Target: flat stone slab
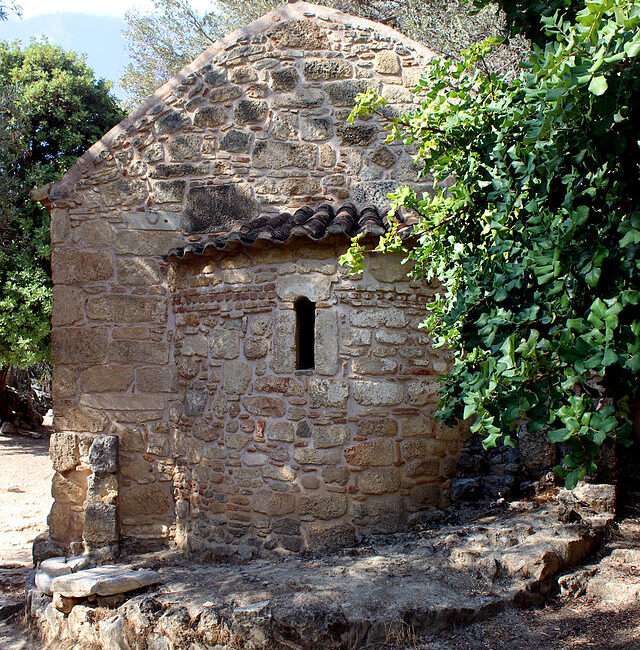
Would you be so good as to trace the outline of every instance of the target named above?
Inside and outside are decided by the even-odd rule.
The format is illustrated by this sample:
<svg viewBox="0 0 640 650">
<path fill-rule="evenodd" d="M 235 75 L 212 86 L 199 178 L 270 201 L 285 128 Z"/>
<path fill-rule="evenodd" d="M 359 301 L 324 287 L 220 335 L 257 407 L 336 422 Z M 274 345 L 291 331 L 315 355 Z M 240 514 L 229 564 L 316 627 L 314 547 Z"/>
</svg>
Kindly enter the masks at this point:
<svg viewBox="0 0 640 650">
<path fill-rule="evenodd" d="M 35 575 L 35 584 L 37 589 L 48 595 L 52 595 L 52 582 L 57 577 L 70 574 L 86 568 L 90 562 L 88 557 L 81 556 L 67 557 L 55 557 L 47 559 L 40 563 Z"/>
<path fill-rule="evenodd" d="M 163 578 L 155 571 L 147 569 L 134 570 L 129 568 L 115 565 L 106 565 L 56 577 L 52 582 L 51 588 L 53 593 L 57 593 L 65 597 L 82 598 L 94 595 L 105 596 L 120 594 L 161 583 Z"/>
</svg>

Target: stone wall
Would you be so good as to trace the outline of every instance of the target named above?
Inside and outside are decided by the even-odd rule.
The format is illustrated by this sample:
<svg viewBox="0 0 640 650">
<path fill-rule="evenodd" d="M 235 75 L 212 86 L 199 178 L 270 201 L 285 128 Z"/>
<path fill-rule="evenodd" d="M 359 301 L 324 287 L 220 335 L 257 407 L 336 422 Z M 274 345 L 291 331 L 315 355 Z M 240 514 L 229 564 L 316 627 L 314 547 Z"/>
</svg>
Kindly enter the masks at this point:
<svg viewBox="0 0 640 650">
<path fill-rule="evenodd" d="M 396 111 L 410 104 L 410 89 L 430 52 L 389 28 L 306 3 L 292 3 L 215 44 L 87 152 L 63 179 L 40 197 L 50 208 L 54 294 L 52 347 L 55 429 L 82 456 L 95 436 L 112 435 L 119 438 L 118 534 L 138 542 L 170 541 L 176 536 L 176 518 L 181 522 L 182 499 L 175 500 L 176 445 L 174 424 L 183 402 L 174 355 L 175 321 L 164 259 L 169 250 L 215 231 L 234 229 L 251 217 L 324 201 L 339 202 L 348 197 L 361 205 L 385 203 L 384 195 L 399 183 L 416 178 L 408 152 L 383 143 L 384 135 L 376 118 L 350 126 L 344 122 L 357 92 L 373 86 L 394 102 Z M 61 472 L 53 487 L 54 505 L 50 519 L 51 538 L 66 546 L 83 543 L 83 528 L 89 490 L 87 464 Z"/>
<path fill-rule="evenodd" d="M 351 279 L 335 263 L 344 246 L 344 239 L 332 245 L 313 243 L 248 250 L 174 262 L 176 336 L 175 352 L 182 409 L 170 437 L 176 441 L 176 489 L 177 543 L 191 551 L 219 556 L 238 551 L 245 558 L 267 549 L 301 550 L 353 543 L 360 533 L 398 531 L 426 510 L 447 505 L 449 478 L 454 474 L 463 434 L 435 423 L 431 417 L 437 401 L 437 375 L 447 367 L 445 352 L 433 350 L 418 324 L 424 317 L 424 305 L 434 294 L 428 287 L 410 284 L 398 259 L 389 257 L 371 258 L 363 278 Z M 295 299 L 304 295 L 316 304 L 315 370 L 296 370 Z"/>
</svg>

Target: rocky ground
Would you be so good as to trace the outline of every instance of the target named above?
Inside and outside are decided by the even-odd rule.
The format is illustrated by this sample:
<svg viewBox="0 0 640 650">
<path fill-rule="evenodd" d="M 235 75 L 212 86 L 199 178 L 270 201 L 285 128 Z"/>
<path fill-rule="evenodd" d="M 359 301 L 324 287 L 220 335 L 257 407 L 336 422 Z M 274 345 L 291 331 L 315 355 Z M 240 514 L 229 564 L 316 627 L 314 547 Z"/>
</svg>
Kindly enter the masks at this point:
<svg viewBox="0 0 640 650">
<path fill-rule="evenodd" d="M 640 650 L 640 521 L 633 518 L 617 523 L 603 545 L 596 549 L 592 534 L 580 522 L 562 523 L 568 516 L 557 505 L 521 503 L 488 511 L 470 511 L 453 515 L 433 527 L 405 535 L 372 538 L 358 547 L 329 556 L 290 558 L 274 563 L 257 560 L 241 566 L 190 565 L 175 557 L 152 555 L 137 559 L 136 564 L 157 569 L 165 580 L 161 587 L 137 594 L 115 609 L 78 604 L 67 618 L 49 609 L 48 620 L 64 619 L 74 636 L 51 642 L 50 648 L 83 648 L 102 638 L 109 648 L 139 648 L 147 640 L 151 647 L 203 649 L 207 647 L 339 648 L 395 648 L 405 650 L 577 650 Z M 0 550 L 0 588 L 7 597 L 19 597 L 28 567 L 31 539 L 40 532 L 48 510 L 50 473 L 45 442 L 13 437 L 0 439 Z M 4 650 L 41 650 L 43 642 L 29 642 L 18 615 L 0 624 L 0 647 Z M 560 571 L 562 594 L 554 595 L 555 573 Z M 45 607 L 48 601 L 36 599 L 35 607 Z M 574 569 L 568 567 L 586 559 L 587 564 Z M 547 593 L 546 605 L 542 606 L 540 595 Z"/>
<path fill-rule="evenodd" d="M 164 584 L 136 595 L 113 610 L 79 599 L 67 617 L 42 596 L 32 602 L 41 629 L 64 648 L 79 642 L 85 646 L 139 648 L 240 648 L 263 649 L 414 648 L 455 649 L 524 648 L 534 641 L 539 648 L 589 648 L 597 645 L 565 645 L 564 627 L 569 626 L 575 599 L 527 614 L 512 612 L 512 608 L 541 604 L 556 584 L 555 575 L 583 562 L 598 547 L 597 535 L 582 522 L 566 523 L 566 510 L 556 502 L 532 503 L 520 502 L 489 511 L 458 511 L 443 522 L 408 534 L 373 537 L 355 548 L 317 557 L 290 557 L 277 561 L 257 560 L 241 565 L 193 565 L 180 558 L 157 554 L 136 558 L 133 566 L 157 569 Z M 585 580 L 573 579 L 571 593 L 588 592 Z M 631 643 L 637 632 L 629 628 Z"/>
</svg>

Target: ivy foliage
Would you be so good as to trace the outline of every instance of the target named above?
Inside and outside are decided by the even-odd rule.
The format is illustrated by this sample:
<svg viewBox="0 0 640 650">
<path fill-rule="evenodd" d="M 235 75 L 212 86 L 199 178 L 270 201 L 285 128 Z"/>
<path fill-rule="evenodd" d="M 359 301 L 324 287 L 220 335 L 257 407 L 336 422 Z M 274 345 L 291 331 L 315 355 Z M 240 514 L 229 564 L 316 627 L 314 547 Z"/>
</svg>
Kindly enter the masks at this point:
<svg viewBox="0 0 640 650">
<path fill-rule="evenodd" d="M 110 83 L 95 78 L 91 69 L 77 55 L 50 44 L 34 42 L 27 46 L 0 42 L 0 369 L 4 366 L 28 367 L 47 358 L 51 293 L 49 273 L 49 220 L 47 211 L 30 199 L 29 193 L 33 188 L 59 179 L 84 151 L 124 116 L 110 92 Z"/>
<path fill-rule="evenodd" d="M 414 146 L 422 176 L 432 175 L 435 190 L 422 196 L 405 186 L 392 195 L 393 210 L 410 210 L 420 215 L 412 245 L 400 239 L 394 227 L 379 243 L 379 251 L 404 250 L 414 266 L 414 276 L 441 283 L 441 292 L 429 306 L 425 326 L 438 346 L 447 346 L 454 354 L 453 368 L 443 380 L 439 417 L 448 422 L 470 419 L 472 430 L 483 436 L 485 446 L 512 445 L 522 424 L 561 445 L 564 454 L 558 470 L 570 487 L 595 470 L 598 453 L 605 440 L 627 441 L 640 379 L 640 185 L 637 180 L 640 169 L 640 2 L 636 0 L 589 0 L 572 20 L 559 15 L 542 18 L 548 41 L 544 48 L 536 46 L 523 73 L 509 82 L 487 72 L 482 62 L 493 45 L 490 41 L 469 49 L 460 61 L 432 60 L 418 85 L 416 109 L 390 120 L 388 141 Z M 371 92 L 361 95 L 349 120 L 366 117 L 372 112 L 387 113 L 383 99 Z M 362 265 L 362 242 L 355 241 L 343 262 Z"/>
</svg>

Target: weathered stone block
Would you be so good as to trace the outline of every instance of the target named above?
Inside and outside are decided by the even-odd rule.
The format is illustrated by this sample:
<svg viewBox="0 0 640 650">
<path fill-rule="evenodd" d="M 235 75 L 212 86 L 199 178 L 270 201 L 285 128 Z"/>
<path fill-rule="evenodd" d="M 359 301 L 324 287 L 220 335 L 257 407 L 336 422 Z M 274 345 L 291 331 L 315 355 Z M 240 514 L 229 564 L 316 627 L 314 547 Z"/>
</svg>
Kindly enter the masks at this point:
<svg viewBox="0 0 640 650">
<path fill-rule="evenodd" d="M 83 392 L 110 392 L 127 391 L 133 382 L 134 376 L 133 369 L 129 366 L 122 366 L 111 364 L 102 364 L 88 368 L 81 373 L 79 379 L 79 384 Z"/>
<path fill-rule="evenodd" d="M 380 376 L 394 373 L 397 369 L 397 363 L 394 359 L 380 358 L 355 358 L 352 363 L 352 369 L 354 374 L 361 375 L 369 375 Z"/>
<path fill-rule="evenodd" d="M 212 103 L 227 102 L 242 96 L 242 88 L 236 85 L 228 84 L 226 85 L 212 88 L 207 96 L 208 100 Z"/>
<path fill-rule="evenodd" d="M 292 422 L 286 421 L 275 421 L 267 425 L 266 432 L 267 439 L 272 440 L 286 442 L 293 442 L 295 437 L 295 426 Z"/>
<path fill-rule="evenodd" d="M 274 321 L 272 367 L 275 373 L 290 373 L 294 371 L 296 366 L 295 335 L 295 313 L 292 309 L 285 311 L 278 311 Z"/>
<path fill-rule="evenodd" d="M 121 363 L 126 364 L 130 363 L 155 364 L 162 364 L 168 362 L 168 347 L 166 342 L 159 342 L 127 340 L 123 341 L 112 341 L 108 349 L 108 361 L 114 363 Z"/>
<path fill-rule="evenodd" d="M 309 382 L 309 393 L 313 407 L 344 407 L 349 394 L 349 383 L 345 381 L 324 379 L 313 376 Z"/>
<path fill-rule="evenodd" d="M 344 445 L 350 438 L 350 433 L 346 425 L 336 424 L 335 425 L 321 426 L 316 427 L 314 435 L 314 443 L 317 448 L 330 448 Z"/>
<path fill-rule="evenodd" d="M 412 439 L 408 440 L 403 440 L 400 444 L 400 452 L 403 460 L 407 460 L 429 458 L 434 456 L 441 457 L 445 455 L 446 451 L 446 447 L 440 440 L 422 439 Z"/>
<path fill-rule="evenodd" d="M 369 125 L 341 123 L 337 127 L 337 132 L 342 144 L 346 146 L 369 146 L 374 140 L 377 134 L 376 127 Z"/>
<path fill-rule="evenodd" d="M 245 338 L 244 345 L 244 349 L 245 357 L 250 360 L 260 359 L 265 357 L 268 354 L 270 345 L 268 340 L 263 338 L 250 338 Z"/>
<path fill-rule="evenodd" d="M 102 431 L 106 422 L 106 418 L 104 414 L 89 408 L 78 406 L 73 406 L 66 402 L 57 402 L 54 423 L 56 428 L 67 431 L 71 431 L 87 433 L 97 433 Z"/>
<path fill-rule="evenodd" d="M 175 390 L 176 378 L 176 372 L 174 368 L 162 366 L 137 368 L 135 372 L 136 392 L 141 393 L 153 393 L 172 392 Z"/>
<path fill-rule="evenodd" d="M 287 21 L 275 27 L 270 34 L 270 38 L 273 44 L 278 48 L 285 49 L 289 48 L 299 50 L 321 50 L 326 48 L 326 33 L 316 22 L 305 20 L 298 20 L 296 21 Z"/>
<path fill-rule="evenodd" d="M 80 405 L 86 407 L 97 410 L 132 411 L 160 411 L 164 409 L 167 403 L 167 395 L 123 393 L 108 393 L 88 394 L 84 393 L 80 395 Z"/>
<path fill-rule="evenodd" d="M 384 381 L 367 381 L 357 380 L 352 383 L 353 389 L 353 393 L 355 401 L 363 405 L 381 406 L 401 404 L 404 394 L 403 384 Z"/>
<path fill-rule="evenodd" d="M 256 392 L 265 393 L 281 393 L 290 396 L 299 396 L 304 394 L 304 389 L 302 384 L 296 380 L 290 377 L 268 376 L 261 376 L 256 378 L 255 385 Z"/>
<path fill-rule="evenodd" d="M 295 495 L 290 493 L 268 491 L 264 490 L 256 493 L 252 496 L 251 505 L 254 511 L 265 514 L 279 516 L 288 514 L 295 511 L 296 501 Z"/>
<path fill-rule="evenodd" d="M 116 271 L 119 284 L 137 286 L 147 286 L 164 283 L 164 278 L 160 268 L 160 263 L 158 259 L 143 257 L 118 257 L 116 263 Z"/>
<path fill-rule="evenodd" d="M 352 77 L 353 71 L 351 64 L 343 59 L 335 58 L 322 58 L 320 59 L 309 59 L 305 61 L 304 68 L 304 74 L 306 79 L 315 81 L 320 80 L 327 80 L 346 79 Z"/>
<path fill-rule="evenodd" d="M 86 295 L 82 289 L 76 287 L 61 285 L 53 286 L 53 302 L 52 325 L 69 325 L 83 321 L 85 316 L 84 309 L 86 299 Z"/>
<path fill-rule="evenodd" d="M 349 469 L 346 467 L 325 466 L 322 470 L 322 477 L 325 483 L 335 483 L 342 486 L 346 485 L 349 481 L 350 473 Z"/>
<path fill-rule="evenodd" d="M 315 368 L 317 373 L 323 375 L 336 375 L 339 366 L 338 351 L 338 332 L 337 315 L 334 309 L 321 309 L 316 311 L 315 334 Z"/>
<path fill-rule="evenodd" d="M 294 89 L 297 85 L 299 81 L 299 75 L 296 69 L 290 65 L 271 71 L 271 84 L 274 91 L 289 91 Z"/>
<path fill-rule="evenodd" d="M 66 547 L 69 543 L 81 541 L 84 521 L 84 510 L 69 509 L 69 504 L 56 502 L 52 506 L 50 513 L 47 519 L 51 538 L 56 542 Z"/>
<path fill-rule="evenodd" d="M 169 154 L 169 158 L 173 161 L 179 161 L 195 159 L 200 157 L 203 140 L 202 136 L 195 134 L 182 134 L 177 136 L 172 140 L 167 143 L 167 149 Z"/>
<path fill-rule="evenodd" d="M 253 139 L 253 135 L 247 132 L 234 129 L 227 131 L 220 141 L 220 148 L 233 153 L 249 153 Z"/>
<path fill-rule="evenodd" d="M 237 104 L 234 115 L 234 119 L 236 124 L 242 125 L 264 121 L 268 114 L 268 105 L 264 100 L 259 100 L 245 99 L 247 100 L 242 100 Z"/>
<path fill-rule="evenodd" d="M 422 414 L 411 416 L 406 416 L 399 418 L 400 428 L 400 434 L 403 436 L 418 436 L 431 434 L 433 429 L 433 422 L 429 416 Z"/>
<path fill-rule="evenodd" d="M 103 436 L 97 436 L 92 442 L 89 453 L 89 465 L 93 473 L 97 475 L 111 474 L 116 472 L 118 468 L 118 436 L 105 435 Z"/>
<path fill-rule="evenodd" d="M 422 478 L 435 479 L 439 477 L 440 473 L 440 464 L 439 459 L 433 458 L 421 459 L 407 462 L 405 466 L 405 476 L 413 478 Z"/>
<path fill-rule="evenodd" d="M 401 67 L 399 58 L 397 54 L 390 50 L 382 50 L 375 55 L 374 62 L 374 69 L 381 74 L 390 75 L 398 75 L 401 71 Z"/>
<path fill-rule="evenodd" d="M 228 118 L 227 112 L 222 106 L 205 106 L 197 110 L 194 115 L 194 126 L 201 128 L 214 128 L 225 124 Z"/>
<path fill-rule="evenodd" d="M 172 133 L 180 130 L 190 123 L 189 117 L 177 111 L 171 111 L 156 122 L 156 130 L 159 135 Z"/>
<path fill-rule="evenodd" d="M 420 406 L 431 403 L 437 403 L 439 396 L 440 384 L 434 379 L 430 380 L 427 379 L 423 380 L 408 382 L 406 386 L 407 392 L 407 402 L 410 404 Z"/>
<path fill-rule="evenodd" d="M 396 446 L 394 441 L 386 438 L 377 440 L 356 445 L 345 450 L 344 455 L 347 462 L 351 465 L 363 467 L 369 467 L 393 465 L 396 459 Z"/>
<path fill-rule="evenodd" d="M 285 402 L 282 399 L 278 398 L 262 396 L 256 396 L 252 397 L 247 397 L 242 400 L 242 404 L 250 414 L 266 416 L 281 417 L 285 414 L 286 408 Z"/>
<path fill-rule="evenodd" d="M 157 482 L 148 484 L 137 485 L 133 488 L 126 486 L 120 488 L 119 504 L 121 516 L 127 522 L 135 523 L 140 517 L 157 515 L 170 525 L 173 512 L 173 490 L 171 482 Z"/>
<path fill-rule="evenodd" d="M 185 180 L 172 180 L 170 181 L 154 181 L 151 183 L 152 187 L 152 194 L 153 198 L 156 203 L 177 203 L 183 201 L 186 184 Z"/>
<path fill-rule="evenodd" d="M 147 256 L 159 256 L 166 255 L 170 249 L 184 244 L 182 237 L 179 233 L 172 232 L 150 231 L 141 231 L 128 230 L 118 232 L 114 244 L 117 254 Z"/>
<path fill-rule="evenodd" d="M 282 169 L 289 167 L 296 167 L 306 169 L 315 167 L 317 159 L 317 148 L 314 144 L 295 142 L 284 142 L 269 140 L 260 140 L 254 145 L 253 164 L 256 168 Z"/>
<path fill-rule="evenodd" d="M 250 187 L 241 183 L 227 183 L 224 184 L 193 188 L 189 190 L 186 203 L 182 227 L 187 233 L 202 232 L 214 232 L 222 230 L 229 230 L 248 221 L 257 215 L 257 207 Z"/>
<path fill-rule="evenodd" d="M 86 543 L 91 546 L 96 546 L 114 543 L 118 541 L 117 510 L 116 505 L 107 504 L 100 502 L 88 503 L 85 509 L 85 515 L 83 533 L 83 538 Z M 53 587 L 55 590 L 55 580 Z"/>
<path fill-rule="evenodd" d="M 80 224 L 75 227 L 72 232 L 72 240 L 77 243 L 81 244 L 90 248 L 96 247 L 109 246 L 113 240 L 113 228 L 108 222 L 102 221 L 89 221 Z"/>
<path fill-rule="evenodd" d="M 252 375 L 252 369 L 250 365 L 244 362 L 236 360 L 224 361 L 223 368 L 223 388 L 225 393 L 235 395 L 244 394 L 247 390 L 251 381 Z"/>
<path fill-rule="evenodd" d="M 355 98 L 359 93 L 363 93 L 368 89 L 372 87 L 376 87 L 372 82 L 365 80 L 345 80 L 327 83 L 324 88 L 329 96 L 330 100 L 335 106 L 346 107 L 352 107 L 355 103 Z"/>
<path fill-rule="evenodd" d="M 352 546 L 356 544 L 354 527 L 347 523 L 343 522 L 327 524 L 319 522 L 303 523 L 303 536 L 306 548 L 312 551 L 316 551 L 341 548 Z"/>
<path fill-rule="evenodd" d="M 310 515 L 319 519 L 325 520 L 338 518 L 345 514 L 347 509 L 347 500 L 345 495 L 334 493 L 328 494 L 305 494 L 300 497 L 299 506 L 299 513 L 302 515 Z"/>
<path fill-rule="evenodd" d="M 111 252 L 80 250 L 55 247 L 52 254 L 52 277 L 55 285 L 93 282 L 107 280 L 113 277 L 113 261 Z"/>
<path fill-rule="evenodd" d="M 382 146 L 375 150 L 372 155 L 371 158 L 373 162 L 381 167 L 386 168 L 390 168 L 395 164 L 396 160 L 396 156 L 390 148 L 386 146 Z"/>
<path fill-rule="evenodd" d="M 52 351 L 54 362 L 61 364 L 89 364 L 105 362 L 108 350 L 108 328 L 75 327 L 54 328 L 52 335 Z"/>
<path fill-rule="evenodd" d="M 154 298 L 138 296 L 111 294 L 90 298 L 87 302 L 87 317 L 93 320 L 105 320 L 120 323 L 147 322 L 163 322 L 166 316 L 166 302 L 164 298 Z"/>
<path fill-rule="evenodd" d="M 304 447 L 295 448 L 294 454 L 294 458 L 299 464 L 306 465 L 334 465 L 340 462 L 341 455 L 338 449 L 316 449 Z"/>
<path fill-rule="evenodd" d="M 198 385 L 189 388 L 186 392 L 184 404 L 184 412 L 187 417 L 196 417 L 202 415 L 205 409 L 209 396 L 204 386 Z"/>
<path fill-rule="evenodd" d="M 407 326 L 407 317 L 405 313 L 399 309 L 391 307 L 383 309 L 379 308 L 374 308 L 352 311 L 350 315 L 350 320 L 353 325 L 357 327 L 378 327 L 383 326 L 400 328 Z"/>
<path fill-rule="evenodd" d="M 190 356 L 194 355 L 204 357 L 208 357 L 209 342 L 206 336 L 202 334 L 189 334 L 182 339 L 181 354 L 185 356 Z"/>
<path fill-rule="evenodd" d="M 220 359 L 233 359 L 239 357 L 240 347 L 240 331 L 223 328 L 219 328 L 212 331 L 209 337 L 209 345 L 212 357 Z"/>
<path fill-rule="evenodd" d="M 381 494 L 398 491 L 400 484 L 400 477 L 398 469 L 388 467 L 383 469 L 369 469 L 358 474 L 358 486 L 361 492 L 368 494 Z"/>
<path fill-rule="evenodd" d="M 78 506 L 82 506 L 85 500 L 87 489 L 87 473 L 84 471 L 79 471 L 67 470 L 64 475 L 58 472 L 54 474 L 52 482 L 52 495 L 55 501 L 61 503 L 65 503 Z"/>
</svg>

